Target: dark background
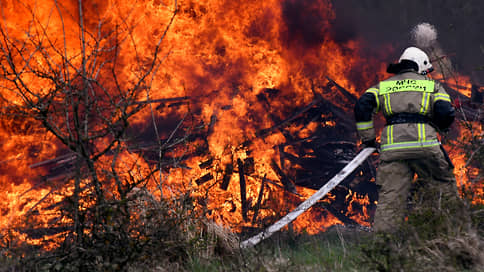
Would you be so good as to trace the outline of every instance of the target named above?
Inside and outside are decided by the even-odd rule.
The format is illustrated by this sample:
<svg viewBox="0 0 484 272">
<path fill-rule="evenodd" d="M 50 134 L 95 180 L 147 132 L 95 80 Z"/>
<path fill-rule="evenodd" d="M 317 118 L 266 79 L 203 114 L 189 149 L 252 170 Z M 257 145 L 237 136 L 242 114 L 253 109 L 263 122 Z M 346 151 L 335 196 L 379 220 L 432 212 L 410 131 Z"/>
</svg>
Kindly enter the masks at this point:
<svg viewBox="0 0 484 272">
<path fill-rule="evenodd" d="M 391 62 L 398 58 L 404 48 L 414 44 L 411 38 L 411 29 L 419 23 L 426 22 L 434 25 L 438 33 L 438 42 L 446 54 L 450 54 L 449 58 L 455 71 L 462 75 L 470 76 L 474 84 L 484 86 L 484 0 L 391 0 L 332 0 L 336 15 L 334 23 L 334 36 L 342 42 L 346 39 L 358 39 L 362 41 L 363 53 L 369 56 L 382 56 L 377 51 L 386 49 L 385 45 L 391 44 L 396 51 L 389 55 L 392 59 L 383 59 L 382 61 Z"/>
</svg>

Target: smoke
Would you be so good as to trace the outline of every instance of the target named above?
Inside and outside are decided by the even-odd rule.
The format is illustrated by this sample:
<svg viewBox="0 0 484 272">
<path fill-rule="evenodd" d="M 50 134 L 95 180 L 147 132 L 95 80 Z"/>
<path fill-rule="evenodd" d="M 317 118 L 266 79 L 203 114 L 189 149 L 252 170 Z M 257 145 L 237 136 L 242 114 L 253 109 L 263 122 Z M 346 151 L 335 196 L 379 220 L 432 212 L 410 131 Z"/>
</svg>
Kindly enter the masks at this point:
<svg viewBox="0 0 484 272">
<path fill-rule="evenodd" d="M 317 47 L 323 43 L 326 35 L 329 31 L 330 27 L 329 23 L 332 11 L 329 4 L 324 1 L 292 0 L 283 0 L 282 5 L 283 19 L 287 27 L 287 32 L 284 36 L 289 44 L 297 44 L 302 45 L 307 48 Z"/>
<path fill-rule="evenodd" d="M 437 43 L 437 36 L 438 36 L 436 28 L 432 25 L 428 23 L 420 23 L 412 29 L 412 32 L 411 32 L 413 40 L 416 42 L 417 47 L 424 49 L 429 47 Z"/>
<path fill-rule="evenodd" d="M 331 0 L 335 9 L 336 19 L 335 23 L 352 31 L 355 37 L 361 41 L 361 49 L 365 50 L 365 57 L 369 59 L 375 56 L 385 62 L 390 62 L 411 44 L 417 47 L 417 43 L 424 46 L 424 51 L 429 52 L 432 48 L 441 47 L 446 54 L 446 60 L 451 60 L 455 71 L 462 75 L 472 76 L 471 81 L 478 82 L 484 87 L 484 34 L 484 25 L 483 21 L 484 7 L 484 1 L 480 0 L 453 1 L 429 0 L 411 0 L 399 1 L 377 0 L 368 1 L 354 0 Z M 427 33 L 428 29 L 430 34 L 435 33 L 439 34 L 433 39 L 433 35 L 422 43 L 417 41 L 413 33 Z M 425 41 L 434 40 L 439 44 L 436 45 L 432 43 L 427 47 Z M 431 24 L 434 28 L 424 25 L 416 26 L 425 22 Z M 423 26 L 423 31 L 411 32 Z M 433 63 L 437 69 L 439 63 Z M 389 44 L 391 48 L 384 47 Z"/>
<path fill-rule="evenodd" d="M 415 25 L 411 31 L 411 36 L 416 46 L 425 51 L 429 56 L 431 62 L 436 72 L 440 74 L 445 78 L 454 76 L 455 72 L 453 66 L 449 57 L 444 51 L 437 40 L 438 34 L 437 30 L 435 26 L 425 22 Z"/>
</svg>

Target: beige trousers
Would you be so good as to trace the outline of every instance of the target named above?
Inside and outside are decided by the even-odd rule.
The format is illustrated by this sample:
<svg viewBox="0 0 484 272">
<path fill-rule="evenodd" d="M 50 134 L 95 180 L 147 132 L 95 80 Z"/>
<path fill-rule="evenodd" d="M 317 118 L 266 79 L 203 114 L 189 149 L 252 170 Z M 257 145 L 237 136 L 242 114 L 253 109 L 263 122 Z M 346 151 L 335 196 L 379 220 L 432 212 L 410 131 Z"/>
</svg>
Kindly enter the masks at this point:
<svg viewBox="0 0 484 272">
<path fill-rule="evenodd" d="M 410 192 L 417 183 L 423 188 L 430 187 L 439 189 L 442 198 L 460 201 L 455 178 L 453 172 L 442 153 L 438 154 L 433 153 L 424 158 L 417 159 L 386 161 L 380 161 L 377 171 L 376 183 L 380 185 L 378 202 L 374 218 L 373 230 L 378 231 L 390 231 L 396 227 L 405 218 L 409 205 Z M 416 174 L 418 179 L 413 181 Z"/>
</svg>

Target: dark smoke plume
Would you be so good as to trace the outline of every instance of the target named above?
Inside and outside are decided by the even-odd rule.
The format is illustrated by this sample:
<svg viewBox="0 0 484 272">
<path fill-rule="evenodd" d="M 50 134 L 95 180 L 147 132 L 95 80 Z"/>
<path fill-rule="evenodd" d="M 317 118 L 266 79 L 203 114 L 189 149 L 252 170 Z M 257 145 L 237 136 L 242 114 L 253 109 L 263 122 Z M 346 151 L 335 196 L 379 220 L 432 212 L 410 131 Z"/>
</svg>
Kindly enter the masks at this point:
<svg viewBox="0 0 484 272">
<path fill-rule="evenodd" d="M 484 86 L 484 1 L 478 0 L 457 1 L 453 0 L 414 0 L 398 1 L 376 0 L 332 0 L 336 15 L 334 23 L 334 30 L 342 29 L 347 33 L 354 34 L 363 44 L 362 53 L 369 57 L 379 56 L 384 50 L 388 51 L 386 55 L 381 61 L 387 63 L 396 61 L 404 48 L 416 44 L 411 30 L 417 25 L 423 22 L 427 22 L 438 30 L 438 44 L 443 53 L 447 54 L 454 70 L 460 74 L 470 76 L 474 83 Z M 393 47 L 394 53 L 388 50 L 388 44 Z"/>
</svg>

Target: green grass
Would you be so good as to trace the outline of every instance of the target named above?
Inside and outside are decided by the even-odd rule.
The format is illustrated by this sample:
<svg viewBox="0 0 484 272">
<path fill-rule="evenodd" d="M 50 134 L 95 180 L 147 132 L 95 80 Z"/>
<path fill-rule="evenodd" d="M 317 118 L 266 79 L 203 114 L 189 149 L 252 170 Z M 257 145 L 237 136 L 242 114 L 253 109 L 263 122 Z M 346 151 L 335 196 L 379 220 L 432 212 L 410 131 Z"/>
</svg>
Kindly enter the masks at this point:
<svg viewBox="0 0 484 272">
<path fill-rule="evenodd" d="M 316 235 L 311 235 L 305 234 L 297 235 L 285 233 L 279 233 L 261 243 L 255 247 L 248 249 L 239 252 L 240 256 L 234 256 L 223 260 L 214 258 L 210 260 L 197 260 L 189 265 L 188 270 L 193 271 L 296 271 L 368 271 L 360 268 L 362 254 L 359 243 L 363 238 L 358 236 L 368 237 L 369 234 L 360 231 L 348 230 L 343 227 L 335 227 L 326 232 Z"/>
<path fill-rule="evenodd" d="M 200 228 L 196 228 L 190 232 L 190 228 L 183 228 L 189 232 L 177 240 L 170 240 L 178 251 L 168 250 L 163 243 L 154 244 L 145 250 L 142 255 L 124 267 L 125 271 L 135 272 L 142 271 L 251 271 L 258 272 L 287 271 L 301 272 L 308 271 L 470 271 L 484 271 L 484 247 L 482 226 L 484 226 L 484 206 L 473 206 L 469 207 L 451 201 L 446 202 L 430 189 L 423 198 L 416 198 L 422 201 L 408 215 L 408 220 L 395 228 L 391 233 L 376 233 L 357 228 L 334 226 L 327 231 L 316 235 L 296 234 L 290 231 L 278 232 L 254 247 L 246 249 L 238 249 L 239 239 L 235 234 L 226 229 L 206 220 L 199 221 Z M 28 259 L 19 259 L 4 253 L 0 259 L 0 271 L 45 271 L 38 264 L 39 256 L 32 256 L 30 269 L 24 269 Z M 39 262 L 55 268 L 60 264 L 59 259 L 51 259 Z M 118 269 L 104 268 L 96 271 L 118 271 Z M 438 200 L 441 205 L 430 205 L 434 200 Z M 465 220 L 467 214 L 471 215 L 471 220 Z M 165 232 L 176 232 L 175 227 Z"/>
<path fill-rule="evenodd" d="M 361 257 L 361 253 L 359 245 L 359 239 L 353 235 L 343 234 L 344 230 L 340 230 L 340 227 L 336 227 L 326 233 L 314 236 L 302 235 L 294 238 L 288 241 L 275 244 L 266 243 L 266 246 L 272 251 L 274 256 L 280 255 L 280 259 L 287 260 L 287 264 L 291 265 L 294 271 L 357 271 Z"/>
<path fill-rule="evenodd" d="M 484 271 L 484 240 L 482 228 L 484 220 L 484 206 L 473 206 L 469 207 L 460 201 L 443 198 L 432 187 L 427 189 L 408 215 L 408 219 L 389 233 L 376 233 L 337 225 L 326 232 L 317 235 L 299 234 L 288 232 L 278 233 L 252 248 L 242 250 L 229 255 L 220 254 L 209 258 L 196 258 L 185 267 L 189 271 L 293 271 L 297 272 L 308 271 L 477 271 Z M 440 205 L 432 205 L 436 200 Z"/>
<path fill-rule="evenodd" d="M 214 256 L 207 259 L 194 259 L 185 267 L 186 271 L 255 271 L 259 272 L 282 271 L 292 271 L 296 272 L 311 271 L 444 271 L 483 271 L 482 237 L 477 237 L 469 233 L 462 233 L 456 236 L 450 236 L 446 234 L 436 235 L 431 239 L 427 240 L 418 238 L 418 234 L 404 233 L 399 230 L 395 233 L 390 234 L 364 232 L 342 227 L 335 227 L 326 232 L 316 235 L 293 235 L 286 233 L 280 233 L 252 248 L 243 250 L 231 256 L 218 257 Z"/>
<path fill-rule="evenodd" d="M 441 233 L 422 233 L 422 231 L 431 231 L 427 223 L 447 224 L 446 220 L 429 220 L 429 213 L 425 212 L 421 218 L 424 222 L 418 220 L 418 216 L 399 228 L 393 233 L 376 233 L 340 226 L 336 226 L 325 232 L 316 235 L 298 234 L 287 232 L 276 233 L 271 237 L 252 248 L 240 250 L 230 250 L 226 247 L 220 246 L 214 247 L 209 255 L 195 250 L 185 259 L 172 262 L 165 258 L 147 258 L 142 262 L 130 264 L 126 271 L 192 271 L 196 272 L 215 271 L 252 271 L 256 272 L 291 271 L 297 272 L 312 271 L 423 271 L 482 271 L 484 266 L 482 239 L 482 235 L 477 236 L 473 233 L 461 232 L 457 234 Z M 0 259 L 0 266 L 9 262 L 14 260 Z"/>
</svg>

